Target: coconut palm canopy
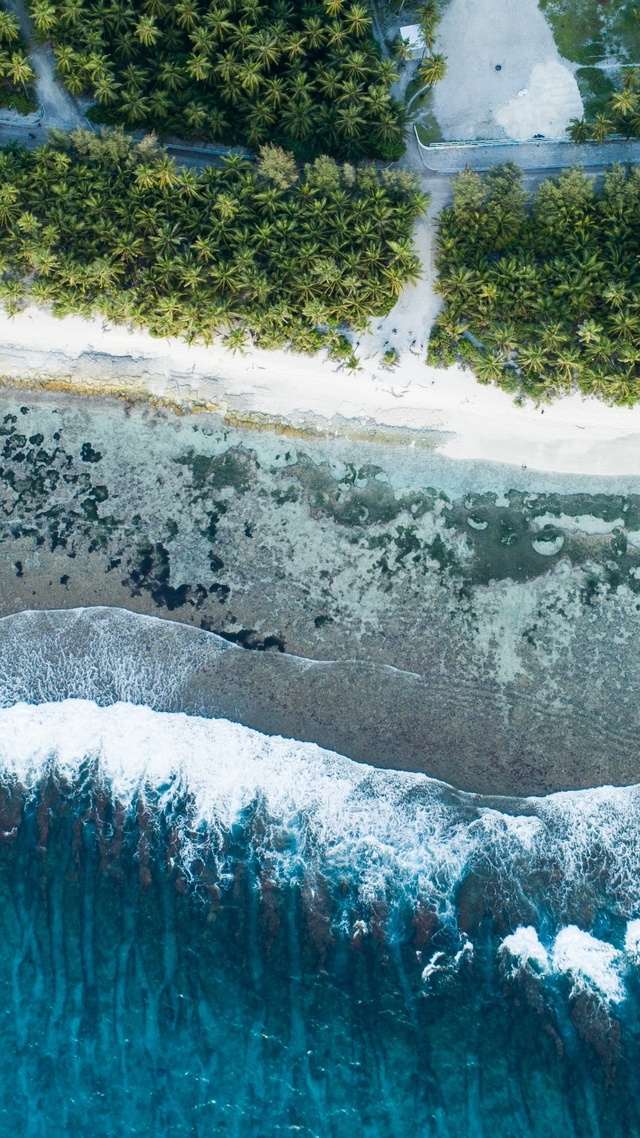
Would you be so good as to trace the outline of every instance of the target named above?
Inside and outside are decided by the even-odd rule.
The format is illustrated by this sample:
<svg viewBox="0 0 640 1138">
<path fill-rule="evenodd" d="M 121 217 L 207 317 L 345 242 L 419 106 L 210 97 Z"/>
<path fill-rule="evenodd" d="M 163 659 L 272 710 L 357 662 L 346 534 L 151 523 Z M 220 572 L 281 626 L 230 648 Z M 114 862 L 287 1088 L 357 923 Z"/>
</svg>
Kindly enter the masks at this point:
<svg viewBox="0 0 640 1138">
<path fill-rule="evenodd" d="M 600 143 L 613 135 L 621 135 L 628 138 L 640 137 L 640 68 L 633 66 L 624 69 L 621 90 L 613 91 L 608 99 L 604 110 L 597 113 L 591 118 L 572 119 L 567 130 L 573 142 L 582 143 L 590 140 Z"/>
<path fill-rule="evenodd" d="M 430 343 L 430 360 L 443 364 L 458 360 L 471 365 L 480 380 L 496 382 L 507 389 L 537 395 L 577 386 L 583 391 L 629 404 L 640 400 L 640 169 L 611 168 L 598 191 L 584 172 L 576 168 L 541 184 L 530 201 L 523 191 L 520 170 L 509 164 L 482 177 L 468 170 L 457 178 L 453 205 L 441 214 L 438 242 L 439 289 L 445 301 Z"/>
<path fill-rule="evenodd" d="M 274 140 L 306 159 L 322 152 L 353 160 L 366 156 L 396 160 L 404 150 L 403 109 L 389 94 L 395 65 L 383 60 L 371 33 L 371 19 L 366 2 L 342 0 L 136 0 L 33 0 L 31 11 L 38 32 L 53 43 L 59 76 L 73 95 L 93 94 L 99 106 L 95 121 L 119 121 L 130 127 L 152 126 L 161 133 L 255 146 Z"/>
<path fill-rule="evenodd" d="M 0 7 L 0 106 L 13 108 L 22 113 L 28 113 L 37 109 L 37 104 L 33 98 L 32 86 L 35 76 L 28 57 L 26 44 L 21 36 L 18 22 L 14 14 Z"/>
<path fill-rule="evenodd" d="M 299 176 L 288 155 L 266 149 L 256 165 L 236 155 L 202 171 L 179 169 L 151 139 L 138 144 L 118 130 L 100 136 L 77 130 L 31 152 L 11 143 L 0 152 L 0 295 L 11 312 L 27 301 L 53 304 L 56 314 L 100 312 L 115 321 L 127 321 L 150 329 L 154 334 L 209 339 L 218 331 L 226 334 L 232 346 L 240 346 L 250 332 L 267 348 L 292 343 L 309 351 L 337 343 L 340 325 L 364 326 L 369 316 L 390 310 L 404 284 L 419 274 L 419 262 L 411 242 L 412 222 L 426 203 L 409 174 L 389 170 L 379 176 L 372 167 L 339 166 L 329 157 L 318 158 Z"/>
</svg>

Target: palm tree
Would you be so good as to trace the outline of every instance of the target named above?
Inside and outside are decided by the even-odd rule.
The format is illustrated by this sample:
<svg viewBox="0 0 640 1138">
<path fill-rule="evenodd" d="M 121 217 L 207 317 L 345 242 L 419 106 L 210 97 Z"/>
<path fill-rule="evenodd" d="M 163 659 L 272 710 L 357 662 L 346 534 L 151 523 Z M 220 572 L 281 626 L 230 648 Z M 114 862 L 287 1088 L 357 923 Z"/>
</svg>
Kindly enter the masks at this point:
<svg viewBox="0 0 640 1138">
<path fill-rule="evenodd" d="M 116 81 L 114 75 L 104 75 L 94 82 L 94 93 L 98 102 L 104 105 L 107 105 L 116 101 L 118 97 L 118 91 L 121 85 Z"/>
<path fill-rule="evenodd" d="M 214 138 L 223 138 L 228 133 L 229 125 L 223 113 L 219 110 L 215 109 L 209 112 L 208 119 L 208 128 Z"/>
<path fill-rule="evenodd" d="M 148 98 L 149 110 L 154 119 L 158 119 L 162 120 L 168 116 L 171 108 L 171 101 L 168 92 L 157 85 L 152 91 Z"/>
<path fill-rule="evenodd" d="M 341 76 L 338 70 L 332 67 L 327 66 L 319 69 L 316 73 L 315 80 L 315 84 L 322 94 L 325 95 L 330 99 L 335 99 L 341 87 L 342 81 Z"/>
<path fill-rule="evenodd" d="M 381 114 L 379 120 L 374 127 L 374 133 L 385 141 L 401 141 L 404 135 L 404 130 L 401 122 L 399 123 L 397 117 L 389 110 Z"/>
<path fill-rule="evenodd" d="M 416 10 L 416 16 L 420 23 L 433 23 L 438 17 L 438 9 L 436 0 L 422 0 Z"/>
<path fill-rule="evenodd" d="M 223 41 L 233 29 L 234 25 L 227 19 L 228 10 L 222 9 L 210 9 L 207 13 L 204 19 L 204 26 L 214 39 L 219 41 Z"/>
<path fill-rule="evenodd" d="M 336 123 L 338 131 L 346 138 L 352 139 L 359 135 L 365 123 L 365 119 L 360 112 L 360 107 L 356 105 L 347 105 L 339 109 L 336 115 Z"/>
<path fill-rule="evenodd" d="M 253 96 L 258 91 L 263 80 L 262 69 L 260 63 L 256 60 L 246 60 L 239 66 L 238 73 L 238 77 L 241 88 Z"/>
<path fill-rule="evenodd" d="M 135 89 L 127 89 L 122 91 L 119 98 L 119 105 L 128 121 L 134 123 L 143 121 L 147 118 L 149 110 L 149 101 L 144 97 Z M 66 85 L 69 86 L 68 80 Z"/>
<path fill-rule="evenodd" d="M 581 367 L 581 357 L 579 352 L 574 349 L 564 348 L 558 354 L 554 362 L 554 368 L 564 382 L 571 383 L 576 377 Z"/>
<path fill-rule="evenodd" d="M 379 73 L 382 81 L 390 86 L 399 80 L 399 75 L 392 60 L 386 60 L 384 59 L 380 61 L 379 68 Z"/>
<path fill-rule="evenodd" d="M 345 72 L 349 77 L 356 77 L 360 79 L 365 79 L 370 74 L 371 70 L 367 56 L 362 50 L 355 50 L 345 54 L 342 65 Z"/>
<path fill-rule="evenodd" d="M 474 372 L 479 382 L 483 384 L 498 383 L 504 378 L 504 366 L 501 360 L 488 352 L 474 360 L 473 367 Z"/>
<path fill-rule="evenodd" d="M 390 96 L 383 85 L 371 85 L 367 91 L 367 101 L 368 105 L 374 114 L 378 116 L 386 114 L 391 112 Z"/>
<path fill-rule="evenodd" d="M 57 24 L 57 15 L 56 8 L 47 0 L 37 0 L 31 7 L 31 14 L 36 28 L 39 33 L 44 36 L 49 36 Z"/>
<path fill-rule="evenodd" d="M 563 326 L 560 323 L 556 322 L 551 324 L 543 324 L 540 329 L 540 342 L 546 352 L 557 353 L 568 343 L 569 338 Z"/>
<path fill-rule="evenodd" d="M 603 330 L 602 326 L 592 319 L 583 322 L 577 329 L 577 337 L 583 345 L 596 344 L 600 342 Z"/>
<path fill-rule="evenodd" d="M 547 355 L 539 344 L 530 344 L 518 349 L 517 356 L 517 364 L 526 372 L 531 373 L 534 377 L 539 378 L 543 376 L 548 370 Z"/>
<path fill-rule="evenodd" d="M 326 38 L 325 26 L 323 20 L 318 16 L 312 16 L 306 18 L 303 22 L 304 29 L 308 46 L 312 49 L 315 50 L 323 46 Z"/>
<path fill-rule="evenodd" d="M 161 37 L 161 32 L 152 16 L 140 16 L 134 33 L 136 37 L 146 48 L 155 45 Z"/>
<path fill-rule="evenodd" d="M 227 50 L 223 54 L 218 60 L 215 66 L 215 71 L 226 84 L 234 81 L 237 73 L 239 61 L 237 57 L 232 52 Z"/>
<path fill-rule="evenodd" d="M 6 70 L 8 76 L 12 83 L 16 85 L 21 85 L 26 89 L 27 85 L 33 81 L 35 77 L 34 71 L 25 55 L 21 52 L 13 52 Z"/>
<path fill-rule="evenodd" d="M 268 70 L 270 66 L 277 64 L 281 56 L 281 52 L 277 37 L 267 29 L 263 29 L 253 35 L 249 41 L 249 49 L 262 69 Z"/>
<path fill-rule="evenodd" d="M 228 332 L 223 338 L 223 342 L 226 348 L 234 354 L 238 351 L 243 355 L 247 345 L 247 334 L 244 327 L 237 327 Z"/>
<path fill-rule="evenodd" d="M 571 140 L 576 143 L 584 143 L 591 139 L 591 134 L 590 126 L 585 119 L 572 118 L 567 129 Z"/>
<path fill-rule="evenodd" d="M 161 64 L 158 74 L 161 82 L 169 91 L 175 91 L 184 86 L 185 80 L 185 75 L 181 65 L 176 61 L 168 60 Z"/>
<path fill-rule="evenodd" d="M 208 112 L 207 107 L 202 103 L 193 102 L 188 103 L 183 112 L 185 120 L 190 128 L 197 131 L 202 128 L 208 119 Z"/>
<path fill-rule="evenodd" d="M 126 90 L 138 93 L 145 87 L 148 77 L 148 73 L 138 65 L 130 64 L 121 72 L 121 77 Z"/>
<path fill-rule="evenodd" d="M 611 120 L 600 111 L 595 117 L 594 121 L 590 125 L 590 135 L 593 140 L 600 143 L 604 142 L 612 132 L 613 124 Z"/>
<path fill-rule="evenodd" d="M 197 26 L 198 20 L 198 12 L 197 5 L 194 0 L 180 0 L 175 7 L 176 18 L 178 26 L 191 31 Z"/>
<path fill-rule="evenodd" d="M 371 28 L 371 18 L 365 5 L 358 3 L 354 3 L 344 14 L 344 22 L 350 34 L 360 38 Z"/>
<path fill-rule="evenodd" d="M 62 45 L 55 50 L 55 55 L 57 70 L 61 76 L 67 75 L 71 72 L 75 58 L 75 53 L 73 49 L 70 45 Z"/>
<path fill-rule="evenodd" d="M 83 16 L 83 7 L 82 0 L 64 0 L 61 6 L 60 13 L 60 19 L 64 25 L 71 27 L 81 24 Z"/>
<path fill-rule="evenodd" d="M 609 105 L 613 113 L 622 117 L 631 117 L 637 113 L 639 103 L 638 92 L 624 87 L 620 92 L 614 92 L 611 98 Z"/>
<path fill-rule="evenodd" d="M 626 287 L 622 283 L 613 281 L 603 292 L 603 296 L 610 306 L 617 309 L 623 306 L 628 299 L 628 295 Z"/>
<path fill-rule="evenodd" d="M 503 354 L 507 355 L 518 348 L 519 344 L 519 336 L 515 326 L 504 324 L 506 325 L 494 325 L 491 335 L 491 339 L 496 346 Z"/>
<path fill-rule="evenodd" d="M 283 39 L 281 44 L 283 52 L 290 61 L 303 58 L 305 54 L 305 37 L 303 33 L 299 32 L 293 32 Z"/>
<path fill-rule="evenodd" d="M 215 41 L 216 37 L 210 27 L 206 23 L 198 26 L 189 33 L 189 39 L 193 46 L 193 51 L 206 56 L 210 54 L 214 48 Z"/>
<path fill-rule="evenodd" d="M 419 77 L 426 85 L 431 87 L 443 80 L 447 71 L 447 61 L 444 55 L 436 53 L 428 56 L 422 61 L 418 69 L 417 73 Z"/>
<path fill-rule="evenodd" d="M 327 41 L 330 47 L 340 47 L 344 44 L 348 37 L 348 32 L 344 24 L 334 19 L 327 29 Z"/>
<path fill-rule="evenodd" d="M 144 253 L 144 242 L 142 238 L 131 231 L 120 234 L 117 239 L 113 247 L 113 251 L 114 255 L 125 263 L 134 261 Z"/>
<path fill-rule="evenodd" d="M 185 66 L 185 73 L 192 79 L 201 82 L 206 80 L 211 73 L 213 68 L 211 61 L 202 55 L 195 53 L 189 57 Z"/>
<path fill-rule="evenodd" d="M 313 117 L 312 108 L 310 103 L 299 102 L 295 103 L 292 102 L 283 115 L 281 120 L 283 129 L 291 138 L 302 141 L 309 136 L 313 125 Z"/>
<path fill-rule="evenodd" d="M 254 122 L 260 129 L 264 130 L 274 124 L 277 120 L 277 116 L 272 106 L 265 99 L 260 102 L 256 103 L 247 120 L 250 124 Z"/>
<path fill-rule="evenodd" d="M 616 338 L 633 339 L 637 337 L 640 329 L 640 317 L 626 309 L 620 309 L 609 318 L 609 324 L 610 334 Z"/>
</svg>

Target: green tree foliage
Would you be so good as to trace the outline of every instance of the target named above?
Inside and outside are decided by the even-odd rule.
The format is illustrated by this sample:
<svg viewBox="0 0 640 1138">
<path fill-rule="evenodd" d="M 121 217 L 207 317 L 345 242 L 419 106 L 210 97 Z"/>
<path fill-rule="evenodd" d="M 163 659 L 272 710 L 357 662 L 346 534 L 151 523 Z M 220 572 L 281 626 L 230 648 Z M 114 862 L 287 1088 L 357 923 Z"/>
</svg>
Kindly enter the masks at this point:
<svg viewBox="0 0 640 1138">
<path fill-rule="evenodd" d="M 33 96 L 32 88 L 35 76 L 29 60 L 26 45 L 21 37 L 17 18 L 0 6 L 0 106 L 8 106 L 22 113 L 28 113 L 36 110 L 37 106 Z"/>
<path fill-rule="evenodd" d="M 425 57 L 420 64 L 417 74 L 422 82 L 431 87 L 444 79 L 447 71 L 447 64 L 446 57 L 441 54 L 430 54 Z"/>
<path fill-rule="evenodd" d="M 109 319 L 145 327 L 155 334 L 210 340 L 218 332 L 226 335 L 229 347 L 240 350 L 250 334 L 266 347 L 292 345 L 309 352 L 338 341 L 340 324 L 363 328 L 371 315 L 388 312 L 405 282 L 417 278 L 420 266 L 410 239 L 414 220 L 426 204 L 410 175 L 388 171 L 382 179 L 371 166 L 342 168 L 326 157 L 308 165 L 286 189 L 272 175 L 283 168 L 280 154 L 274 167 L 263 150 L 258 172 L 253 164 L 235 154 L 199 172 L 178 168 L 151 137 L 138 144 L 116 129 L 101 136 L 85 131 L 54 135 L 50 143 L 30 152 L 11 143 L 0 152 L 0 295 L 11 311 L 26 302 L 51 303 L 56 314 L 101 312 Z"/>
<path fill-rule="evenodd" d="M 590 141 L 602 142 L 612 135 L 617 134 L 630 138 L 640 136 L 640 69 L 635 67 L 625 69 L 621 90 L 612 93 L 605 111 L 597 113 L 592 119 L 572 119 L 567 129 L 572 141 L 579 143 Z"/>
<path fill-rule="evenodd" d="M 162 134 L 257 146 L 273 141 L 304 159 L 326 152 L 345 159 L 378 158 L 397 160 L 404 150 L 405 110 L 389 93 L 393 75 L 372 36 L 368 6 L 356 0 L 157 0 L 32 0 L 32 16 L 41 36 L 52 39 L 59 77 L 73 94 L 93 94 L 99 103 L 101 121 L 118 121 L 130 127 L 153 126 Z"/>
<path fill-rule="evenodd" d="M 523 192 L 521 171 L 507 164 L 482 177 L 468 170 L 455 180 L 453 205 L 441 214 L 438 239 L 439 290 L 445 302 L 430 341 L 429 357 L 432 362 L 449 363 L 456 359 L 470 364 L 480 380 L 536 396 L 578 386 L 583 392 L 630 404 L 640 399 L 640 169 L 611 168 L 600 191 L 581 169 L 563 172 L 557 180 L 544 181 L 530 201 Z"/>
</svg>

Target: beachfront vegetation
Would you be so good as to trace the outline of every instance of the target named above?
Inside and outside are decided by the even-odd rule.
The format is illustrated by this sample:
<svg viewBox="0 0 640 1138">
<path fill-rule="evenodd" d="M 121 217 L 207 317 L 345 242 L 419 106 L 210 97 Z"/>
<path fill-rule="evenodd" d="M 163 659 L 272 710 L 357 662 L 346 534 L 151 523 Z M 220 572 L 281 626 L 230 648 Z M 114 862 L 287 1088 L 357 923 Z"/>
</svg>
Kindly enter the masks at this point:
<svg viewBox="0 0 640 1138">
<path fill-rule="evenodd" d="M 27 47 L 21 36 L 16 16 L 0 6 L 0 106 L 16 110 L 24 115 L 34 111 L 38 108 L 33 95 L 33 84 L 35 76 L 29 60 Z"/>
<path fill-rule="evenodd" d="M 108 319 L 146 327 L 156 334 L 207 340 L 221 332 L 230 348 L 241 350 L 251 335 L 265 347 L 292 345 L 311 352 L 324 344 L 340 353 L 344 341 L 340 326 L 364 327 L 369 316 L 389 311 L 405 283 L 418 277 L 421 266 L 411 243 L 412 225 L 425 203 L 412 175 L 391 169 L 379 175 L 370 165 L 357 169 L 322 156 L 300 171 L 287 153 L 266 147 L 255 164 L 235 154 L 201 171 L 178 168 L 152 138 L 138 144 L 116 129 L 101 136 L 85 131 L 54 135 L 52 142 L 30 152 L 11 143 L 0 152 L 0 297 L 12 312 L 27 302 L 53 305 L 56 315 L 103 313 Z"/>
<path fill-rule="evenodd" d="M 606 174 L 601 190 L 578 168 L 542 183 L 531 200 L 523 192 L 521 173 L 514 165 L 505 165 L 482 177 L 467 170 L 454 182 L 454 203 L 441 214 L 438 238 L 438 288 L 445 302 L 430 341 L 429 360 L 443 365 L 457 360 L 471 366 L 481 382 L 494 382 L 510 391 L 539 396 L 574 387 L 625 404 L 640 399 L 640 169 L 613 168 Z"/>
<path fill-rule="evenodd" d="M 53 42 L 58 75 L 73 95 L 93 94 L 99 105 L 93 121 L 122 123 L 129 127 L 153 127 L 163 135 L 219 141 L 256 148 L 268 141 L 282 145 L 304 159 L 326 152 L 350 161 L 372 156 L 393 161 L 403 154 L 405 111 L 389 92 L 396 74 L 393 62 L 383 59 L 371 32 L 372 22 L 366 0 L 153 0 L 32 0 L 31 11 L 38 32 Z"/>
<path fill-rule="evenodd" d="M 540 0 L 540 6 L 552 28 L 555 40 L 561 55 L 567 59 L 587 66 L 612 57 L 635 61 L 640 59 L 640 21 L 637 0 L 544 0 Z"/>
<path fill-rule="evenodd" d="M 584 142 L 589 140 L 602 142 L 613 134 L 620 134 L 627 138 L 640 137 L 640 68 L 630 67 L 625 70 L 620 91 L 612 89 L 600 109 L 591 117 L 586 116 L 581 119 L 572 119 L 568 131 L 573 142 Z"/>
</svg>

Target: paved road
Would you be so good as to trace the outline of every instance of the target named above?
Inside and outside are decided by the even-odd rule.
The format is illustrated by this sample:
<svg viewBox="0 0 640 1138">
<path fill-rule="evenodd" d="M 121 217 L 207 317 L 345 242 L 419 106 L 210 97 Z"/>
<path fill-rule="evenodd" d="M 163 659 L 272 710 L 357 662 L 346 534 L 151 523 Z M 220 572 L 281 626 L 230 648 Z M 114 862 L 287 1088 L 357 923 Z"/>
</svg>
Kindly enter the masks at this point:
<svg viewBox="0 0 640 1138">
<path fill-rule="evenodd" d="M 83 124 L 84 116 L 77 102 L 55 77 L 55 59 L 50 45 L 38 43 L 34 36 L 34 28 L 25 0 L 6 0 L 7 7 L 17 16 L 23 38 L 28 42 L 31 62 L 35 72 L 35 86 L 43 124 L 51 128 L 72 129 Z"/>
<path fill-rule="evenodd" d="M 485 171 L 494 165 L 511 161 L 527 172 L 547 171 L 580 165 L 597 173 L 616 163 L 626 164 L 640 162 L 640 140 L 614 140 L 600 144 L 596 143 L 578 144 L 567 142 L 552 143 L 541 141 L 497 145 L 490 143 L 477 147 L 461 145 L 426 151 L 419 147 L 414 137 L 412 150 L 419 153 L 423 167 L 431 173 L 450 176 L 468 167 L 478 171 Z M 413 170 L 419 170 L 414 158 L 411 164 Z"/>
<path fill-rule="evenodd" d="M 167 144 L 165 148 L 176 160 L 180 165 L 202 168 L 220 161 L 221 157 L 229 153 L 240 153 L 249 158 L 253 157 L 251 151 L 225 146 L 193 147 L 175 142 Z M 43 123 L 27 123 L 3 122 L 0 117 L 0 145 L 4 145 L 10 141 L 14 140 L 31 149 L 45 142 L 49 133 Z M 89 122 L 84 122 L 85 128 L 91 128 Z M 137 132 L 141 138 L 141 132 Z"/>
</svg>

